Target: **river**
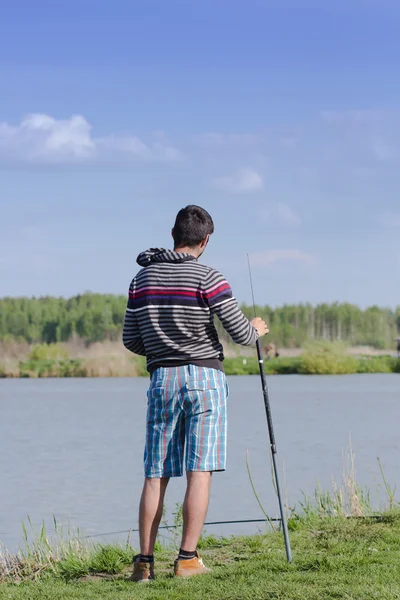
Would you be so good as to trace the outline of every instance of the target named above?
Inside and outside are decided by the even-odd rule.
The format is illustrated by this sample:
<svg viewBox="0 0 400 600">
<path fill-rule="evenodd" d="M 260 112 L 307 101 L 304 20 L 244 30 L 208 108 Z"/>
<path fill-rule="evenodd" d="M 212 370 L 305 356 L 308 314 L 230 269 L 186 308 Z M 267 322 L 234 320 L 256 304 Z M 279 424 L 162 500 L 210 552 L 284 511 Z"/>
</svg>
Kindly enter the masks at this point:
<svg viewBox="0 0 400 600">
<path fill-rule="evenodd" d="M 21 523 L 29 516 L 37 527 L 43 520 L 50 525 L 54 514 L 60 522 L 76 526 L 87 536 L 137 528 L 137 511 L 142 482 L 142 465 L 147 379 L 86 379 L 0 380 L 0 540 L 13 552 L 22 541 Z M 341 482 L 343 459 L 351 436 L 358 482 L 372 489 L 374 502 L 378 502 L 375 493 L 382 482 L 376 457 L 381 459 L 388 480 L 392 486 L 400 484 L 400 375 L 372 375 L 326 376 L 277 376 L 269 378 L 269 387 L 282 479 L 285 483 L 290 506 L 302 499 L 302 492 L 312 493 L 318 481 L 322 488 L 330 488 L 334 477 Z M 208 521 L 260 518 L 262 515 L 250 486 L 246 466 L 246 448 L 255 485 L 265 507 L 271 516 L 278 516 L 277 502 L 271 481 L 268 434 L 259 377 L 230 377 L 228 470 L 214 475 Z M 257 532 L 257 524 L 208 526 L 208 532 L 223 535 Z M 169 517 L 184 493 L 184 478 L 171 481 L 166 500 Z M 98 539 L 126 540 L 125 533 Z"/>
</svg>

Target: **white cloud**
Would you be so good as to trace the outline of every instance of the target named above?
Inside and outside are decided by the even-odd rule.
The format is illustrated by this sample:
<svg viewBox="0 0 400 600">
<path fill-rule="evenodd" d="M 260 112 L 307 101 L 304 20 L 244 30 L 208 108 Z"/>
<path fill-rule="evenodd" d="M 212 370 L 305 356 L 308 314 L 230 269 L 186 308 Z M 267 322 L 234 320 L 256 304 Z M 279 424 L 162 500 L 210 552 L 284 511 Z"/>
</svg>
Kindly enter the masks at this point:
<svg viewBox="0 0 400 600">
<path fill-rule="evenodd" d="M 136 136 L 129 134 L 111 134 L 105 137 L 97 138 L 92 135 L 92 127 L 82 115 L 75 115 L 67 119 L 57 119 L 44 114 L 31 114 L 23 118 L 19 125 L 13 126 L 7 123 L 0 123 L 0 162 L 35 163 L 54 163 L 123 160 L 140 160 L 173 161 L 178 160 L 181 156 L 178 150 L 159 141 L 154 141 L 147 144 Z"/>
<path fill-rule="evenodd" d="M 263 179 L 256 171 L 250 168 L 243 168 L 233 175 L 231 176 L 226 176 L 215 178 L 212 182 L 213 187 L 218 190 L 230 193 L 235 193 L 239 194 L 260 191 L 263 187 Z"/>
<path fill-rule="evenodd" d="M 287 224 L 296 225 L 300 224 L 301 220 L 299 216 L 288 206 L 280 203 L 276 205 L 275 210 L 280 220 Z"/>
<path fill-rule="evenodd" d="M 261 217 L 266 220 L 270 220 L 276 222 L 280 221 L 286 225 L 292 226 L 301 224 L 301 220 L 300 216 L 295 213 L 290 207 L 285 204 L 281 203 L 276 203 L 274 204 L 270 204 L 267 209 L 264 209 L 261 213 Z"/>
<path fill-rule="evenodd" d="M 150 144 L 146 144 L 140 139 L 132 135 L 110 135 L 106 137 L 97 139 L 96 144 L 97 151 L 100 156 L 111 156 L 115 159 L 125 159 L 134 158 L 143 160 L 174 161 L 182 159 L 181 153 L 174 147 L 165 145 L 157 141 Z"/>
<path fill-rule="evenodd" d="M 65 159 L 84 159 L 90 157 L 95 151 L 95 144 L 91 137 L 89 123 L 81 116 L 74 116 L 66 120 L 58 120 L 43 114 L 33 114 L 25 117 L 18 126 L 11 126 L 6 123 L 0 124 L 0 157 L 4 156 L 10 159 L 37 162 Z"/>
<path fill-rule="evenodd" d="M 304 253 L 297 249 L 273 249 L 264 252 L 256 253 L 250 255 L 251 265 L 261 267 L 268 267 L 279 261 L 294 261 L 309 265 L 314 265 L 318 262 L 315 256 L 311 254 Z"/>
</svg>

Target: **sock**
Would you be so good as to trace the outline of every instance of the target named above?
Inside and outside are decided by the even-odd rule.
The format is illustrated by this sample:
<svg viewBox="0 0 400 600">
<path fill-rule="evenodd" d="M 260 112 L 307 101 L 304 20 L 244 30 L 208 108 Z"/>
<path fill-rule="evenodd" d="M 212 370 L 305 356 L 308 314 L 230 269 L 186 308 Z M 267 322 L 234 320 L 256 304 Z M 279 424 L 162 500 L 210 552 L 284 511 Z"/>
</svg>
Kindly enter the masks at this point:
<svg viewBox="0 0 400 600">
<path fill-rule="evenodd" d="M 144 555 L 140 554 L 139 558 L 139 562 L 152 563 L 154 563 L 154 555 Z"/>
<path fill-rule="evenodd" d="M 196 551 L 187 551 L 180 549 L 179 551 L 178 560 L 187 560 L 192 559 L 196 557 Z"/>
</svg>

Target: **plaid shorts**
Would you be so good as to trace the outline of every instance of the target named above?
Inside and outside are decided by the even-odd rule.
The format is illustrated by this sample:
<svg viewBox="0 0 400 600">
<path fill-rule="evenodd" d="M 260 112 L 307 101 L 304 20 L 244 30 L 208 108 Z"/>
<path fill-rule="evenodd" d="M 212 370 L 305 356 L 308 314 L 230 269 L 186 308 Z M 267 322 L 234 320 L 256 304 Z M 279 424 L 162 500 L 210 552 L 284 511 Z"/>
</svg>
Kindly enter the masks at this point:
<svg viewBox="0 0 400 600">
<path fill-rule="evenodd" d="M 146 429 L 146 441 L 144 459 L 145 478 L 174 477 L 183 475 L 184 454 L 186 449 L 185 466 L 187 471 L 224 471 L 226 466 L 226 449 L 227 427 L 226 402 L 228 395 L 228 387 L 225 374 L 219 370 L 191 365 L 177 367 L 158 368 L 152 375 L 148 395 L 148 403 Z"/>
</svg>

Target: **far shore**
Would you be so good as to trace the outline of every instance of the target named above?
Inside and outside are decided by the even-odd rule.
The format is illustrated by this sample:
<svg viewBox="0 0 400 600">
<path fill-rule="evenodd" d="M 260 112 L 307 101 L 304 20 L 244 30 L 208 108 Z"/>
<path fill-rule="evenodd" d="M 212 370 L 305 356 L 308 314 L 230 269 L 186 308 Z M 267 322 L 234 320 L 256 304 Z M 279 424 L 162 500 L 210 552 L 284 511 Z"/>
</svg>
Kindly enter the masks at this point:
<svg viewBox="0 0 400 600">
<path fill-rule="evenodd" d="M 144 357 L 135 356 L 128 352 L 120 342 L 102 342 L 86 345 L 79 340 L 61 344 L 32 346 L 26 343 L 12 342 L 0 342 L 0 378 L 97 377 L 125 377 L 148 376 Z M 330 374 L 363 373 L 388 373 L 400 371 L 400 361 L 393 349 L 379 350 L 367 346 L 345 347 L 339 343 L 316 342 L 307 348 L 278 348 L 279 356 L 265 357 L 265 369 L 267 374 Z M 242 348 L 228 344 L 225 348 L 225 372 L 229 375 L 252 375 L 258 373 L 258 364 L 254 347 Z"/>
</svg>

